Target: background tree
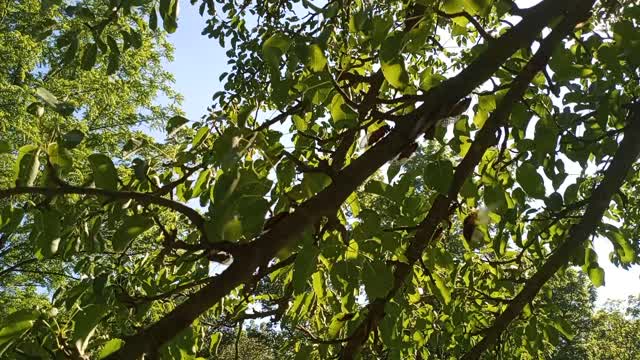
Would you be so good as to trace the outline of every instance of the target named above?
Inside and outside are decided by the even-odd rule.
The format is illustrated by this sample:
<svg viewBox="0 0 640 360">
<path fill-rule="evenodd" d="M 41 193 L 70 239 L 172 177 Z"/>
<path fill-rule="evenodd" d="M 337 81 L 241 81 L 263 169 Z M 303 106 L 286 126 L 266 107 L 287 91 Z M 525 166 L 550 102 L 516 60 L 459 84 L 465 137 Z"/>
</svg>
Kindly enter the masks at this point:
<svg viewBox="0 0 640 360">
<path fill-rule="evenodd" d="M 638 263 L 637 184 L 640 124 L 637 94 L 637 3 L 544 0 L 527 9 L 508 1 L 445 0 L 433 2 L 388 0 L 372 2 L 202 2 L 199 9 L 209 17 L 203 33 L 229 46 L 225 91 L 215 94 L 208 115 L 193 123 L 178 114 L 166 119 L 167 142 L 161 145 L 125 131 L 111 140 L 89 141 L 102 132 L 73 126 L 7 149 L 3 189 L 2 234 L 31 245 L 17 261 L 33 256 L 39 264 L 57 260 L 74 279 L 58 284 L 49 310 L 23 309 L 4 318 L 0 342 L 5 353 L 80 358 L 185 358 L 216 353 L 224 331 L 242 328 L 243 320 L 271 317 L 289 334 L 286 348 L 301 358 L 494 358 L 504 354 L 525 359 L 552 355 L 554 342 L 573 338 L 569 313 L 560 306 L 554 281 L 576 283 L 566 268 L 577 264 L 596 287 L 604 283 L 604 272 L 590 243 L 594 234 L 608 238 L 614 244 L 613 261 L 623 267 Z M 54 11 L 40 34 L 53 53 L 65 51 L 61 63 L 49 67 L 64 80 L 91 73 L 122 76 L 125 92 L 131 66 L 143 63 L 123 61 L 130 46 L 142 48 L 161 22 L 167 32 L 176 31 L 179 1 L 111 1 L 59 7 L 59 2 L 43 2 L 38 12 Z M 81 115 L 71 97 L 76 89 L 44 90 L 34 83 L 26 87 L 62 120 Z M 461 223 L 479 206 L 488 218 L 475 224 L 474 235 L 461 239 Z M 22 100 L 21 106 L 39 115 L 39 107 Z M 423 163 L 404 163 L 413 156 L 419 156 Z M 582 290 L 574 300 L 585 301 Z"/>
</svg>

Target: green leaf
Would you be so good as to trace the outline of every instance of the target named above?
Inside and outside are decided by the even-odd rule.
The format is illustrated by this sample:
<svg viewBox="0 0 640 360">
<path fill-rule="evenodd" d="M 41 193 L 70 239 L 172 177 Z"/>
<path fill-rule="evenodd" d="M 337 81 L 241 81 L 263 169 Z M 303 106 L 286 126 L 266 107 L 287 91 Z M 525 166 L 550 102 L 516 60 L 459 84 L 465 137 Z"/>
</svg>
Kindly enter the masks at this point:
<svg viewBox="0 0 640 360">
<path fill-rule="evenodd" d="M 387 180 L 391 183 L 395 177 L 400 171 L 401 169 L 401 164 L 398 162 L 392 162 L 389 166 L 387 172 Z"/>
<path fill-rule="evenodd" d="M 306 290 L 307 282 L 314 272 L 315 272 L 317 260 L 320 250 L 309 241 L 307 241 L 297 255 L 295 260 L 293 272 L 293 287 L 296 294 L 302 293 Z"/>
<path fill-rule="evenodd" d="M 107 74 L 110 75 L 115 73 L 118 69 L 120 65 L 120 50 L 116 41 L 112 36 L 108 36 L 107 40 L 110 52 L 109 53 L 107 69 Z"/>
<path fill-rule="evenodd" d="M 500 210 L 504 209 L 507 205 L 507 203 L 504 189 L 499 186 L 484 186 L 484 201 L 486 206 L 490 209 Z"/>
<path fill-rule="evenodd" d="M 46 104 L 55 108 L 60 104 L 60 102 L 55 95 L 54 95 L 46 89 L 39 86 L 36 90 L 36 95 L 42 99 Z"/>
<path fill-rule="evenodd" d="M 48 147 L 47 152 L 49 157 L 49 161 L 54 165 L 58 167 L 66 170 L 72 168 L 72 159 L 71 155 L 68 150 L 62 147 L 57 143 L 51 143 Z"/>
<path fill-rule="evenodd" d="M 432 162 L 426 165 L 424 173 L 424 180 L 426 184 L 440 193 L 446 195 L 448 193 L 451 182 L 453 180 L 454 170 L 452 163 L 447 160 L 442 160 L 440 161 Z"/>
<path fill-rule="evenodd" d="M 63 56 L 63 62 L 68 65 L 72 63 L 75 58 L 79 45 L 79 39 L 75 36 L 72 41 L 70 43 L 68 47 Z"/>
<path fill-rule="evenodd" d="M 422 72 L 420 76 L 420 83 L 419 87 L 425 91 L 430 89 L 438 85 L 447 78 L 439 74 L 433 74 L 430 69 Z"/>
<path fill-rule="evenodd" d="M 291 40 L 287 36 L 282 33 L 276 33 L 269 38 L 263 43 L 262 48 L 262 52 L 266 62 L 270 67 L 272 71 L 277 71 L 279 67 L 282 55 L 286 53 L 289 48 L 291 44 Z"/>
<path fill-rule="evenodd" d="M 237 241 L 242 237 L 243 233 L 243 228 L 242 221 L 238 217 L 234 217 L 228 221 L 224 224 L 222 229 L 223 233 L 223 241 Z"/>
<path fill-rule="evenodd" d="M 389 184 L 376 180 L 369 180 L 365 185 L 365 192 L 366 192 L 382 196 L 387 196 L 387 192 L 389 188 Z"/>
<path fill-rule="evenodd" d="M 206 169 L 206 170 L 201 171 L 193 187 L 193 191 L 192 196 L 193 198 L 197 197 L 205 190 L 207 190 L 208 182 L 210 178 L 211 174 L 211 170 L 210 169 Z"/>
<path fill-rule="evenodd" d="M 618 228 L 611 226 L 607 232 L 605 233 L 607 237 L 612 243 L 614 247 L 616 253 L 623 264 L 631 264 L 635 260 L 636 254 L 634 249 L 632 245 L 622 233 Z"/>
<path fill-rule="evenodd" d="M 161 0 L 159 6 L 159 11 L 160 15 L 163 20 L 163 26 L 165 30 L 169 33 L 174 33 L 177 29 L 177 21 L 179 10 L 179 0 Z"/>
<path fill-rule="evenodd" d="M 73 320 L 75 324 L 73 335 L 73 342 L 80 353 L 83 354 L 87 349 L 89 342 L 95 331 L 100 321 L 105 314 L 107 310 L 103 305 L 91 304 L 83 308 L 74 316 Z"/>
<path fill-rule="evenodd" d="M 112 244 L 115 252 L 120 252 L 126 249 L 133 240 L 153 226 L 153 221 L 150 219 L 142 215 L 137 214 L 132 216 L 126 216 L 121 226 L 117 229 L 112 238 Z"/>
<path fill-rule="evenodd" d="M 373 262 L 369 262 L 365 264 L 362 274 L 362 278 L 368 298 L 371 301 L 375 299 L 387 297 L 386 296 L 393 286 L 394 280 L 393 273 L 389 267 L 382 261 L 375 261 Z"/>
<path fill-rule="evenodd" d="M 292 117 L 293 122 L 296 128 L 296 130 L 305 132 L 308 128 L 308 127 L 306 119 L 296 114 L 295 113 Z"/>
<path fill-rule="evenodd" d="M 91 43 L 85 47 L 82 57 L 81 64 L 81 68 L 86 71 L 91 70 L 96 62 L 98 49 L 96 43 Z"/>
<path fill-rule="evenodd" d="M 345 313 L 340 313 L 335 315 L 334 316 L 329 325 L 328 330 L 329 338 L 335 338 L 339 333 L 346 323 L 348 317 L 345 315 L 349 315 Z"/>
<path fill-rule="evenodd" d="M 449 304 L 451 300 L 451 293 L 450 289 L 446 286 L 446 282 L 438 275 L 436 273 L 432 273 L 430 274 L 434 282 L 439 294 L 442 298 L 445 304 Z"/>
<path fill-rule="evenodd" d="M 478 186 L 472 181 L 471 177 L 468 177 L 463 184 L 461 189 L 460 190 L 460 196 L 464 198 L 478 198 Z"/>
<path fill-rule="evenodd" d="M 208 127 L 204 126 L 198 130 L 192 142 L 192 148 L 194 148 L 198 146 L 205 140 L 207 136 L 210 132 L 210 130 Z"/>
<path fill-rule="evenodd" d="M 307 344 L 302 343 L 299 349 L 296 353 L 296 357 L 292 360 L 306 360 L 312 358 L 311 356 L 310 356 L 313 349 L 312 347 Z"/>
<path fill-rule="evenodd" d="M 156 31 L 157 29 L 158 20 L 157 13 L 155 7 L 151 7 L 149 17 L 149 27 L 152 31 Z"/>
<path fill-rule="evenodd" d="M 456 13 L 461 11 L 464 10 L 466 1 L 464 0 L 445 0 L 442 4 L 442 10 L 447 13 Z"/>
<path fill-rule="evenodd" d="M 312 283 L 314 292 L 318 299 L 321 300 L 325 297 L 325 286 L 323 276 L 321 271 L 318 271 L 312 274 Z"/>
<path fill-rule="evenodd" d="M 171 137 L 176 134 L 179 129 L 187 123 L 190 121 L 187 118 L 177 115 L 169 119 L 166 126 L 165 130 L 167 133 L 167 137 Z"/>
<path fill-rule="evenodd" d="M 148 171 L 149 169 L 149 165 L 147 161 L 143 159 L 139 158 L 137 158 L 133 160 L 132 164 L 134 169 L 134 173 L 136 177 L 139 181 L 143 181 L 147 180 Z"/>
<path fill-rule="evenodd" d="M 464 0 L 464 8 L 472 15 L 484 13 L 490 6 L 492 2 L 489 0 Z"/>
<path fill-rule="evenodd" d="M 91 154 L 88 158 L 93 174 L 94 180 L 96 187 L 109 190 L 116 190 L 118 185 L 118 174 L 112 161 L 108 156 L 101 154 Z"/>
<path fill-rule="evenodd" d="M 39 312 L 25 309 L 14 312 L 7 316 L 4 320 L 1 328 L 0 329 L 0 347 L 17 338 L 19 338 L 31 328 L 40 315 Z"/>
<path fill-rule="evenodd" d="M 571 340 L 575 337 L 575 335 L 571 330 L 571 326 L 565 319 L 559 318 L 552 321 L 551 325 L 570 341 Z"/>
<path fill-rule="evenodd" d="M 85 136 L 85 135 L 82 131 L 78 130 L 71 130 L 62 136 L 63 141 L 62 145 L 66 148 L 68 149 L 72 149 L 76 147 L 81 143 Z"/>
<path fill-rule="evenodd" d="M 535 198 L 542 199 L 545 197 L 545 192 L 544 183 L 542 177 L 537 172 L 535 168 L 531 163 L 525 163 L 516 170 L 516 178 L 518 182 L 522 187 L 525 192 L 530 196 Z"/>
<path fill-rule="evenodd" d="M 358 258 L 359 248 L 358 244 L 355 240 L 351 239 L 349 243 L 345 252 L 345 257 L 344 255 L 345 260 L 354 260 Z"/>
<path fill-rule="evenodd" d="M 588 269 L 588 275 L 594 286 L 597 287 L 603 286 L 605 283 L 605 274 L 604 269 L 599 266 L 593 266 Z"/>
<path fill-rule="evenodd" d="M 22 221 L 24 217 L 24 210 L 18 207 L 8 206 L 4 206 L 0 213 L 0 233 L 10 235 L 15 231 Z"/>
<path fill-rule="evenodd" d="M 115 339 L 111 339 L 106 343 L 105 344 L 100 351 L 99 356 L 98 354 L 99 359 L 103 359 L 119 350 L 124 344 L 125 343 L 123 339 L 113 338 Z"/>
<path fill-rule="evenodd" d="M 340 94 L 336 94 L 331 101 L 330 110 L 331 115 L 334 125 L 336 129 L 351 128 L 355 127 L 357 124 L 356 117 L 357 119 L 357 113 L 346 104 L 344 100 Z"/>
<path fill-rule="evenodd" d="M 382 71 L 385 78 L 392 86 L 398 89 L 404 89 L 408 85 L 409 81 L 409 77 L 405 67 L 404 61 L 399 56 L 391 61 L 382 61 L 381 66 Z"/>
<path fill-rule="evenodd" d="M 307 50 L 308 55 L 306 65 L 314 72 L 319 72 L 323 70 L 327 64 L 327 60 L 321 48 L 316 44 L 311 44 Z"/>
<path fill-rule="evenodd" d="M 305 192 L 306 196 L 310 197 L 318 193 L 331 184 L 331 179 L 329 176 L 322 173 L 304 173 L 302 182 L 302 186 Z"/>
<path fill-rule="evenodd" d="M 554 211 L 558 211 L 562 208 L 563 202 L 562 195 L 557 192 L 553 192 L 549 197 L 545 199 L 545 205 L 550 209 Z"/>
<path fill-rule="evenodd" d="M 496 108 L 496 102 L 495 95 L 487 95 L 485 96 L 480 96 L 478 99 L 478 110 L 475 115 L 473 120 L 475 125 L 479 128 L 483 126 L 485 122 L 488 118 L 490 113 Z"/>
<path fill-rule="evenodd" d="M 222 334 L 219 332 L 215 332 L 217 333 L 212 334 L 210 340 L 210 344 L 209 349 L 210 355 L 217 355 L 219 345 L 220 345 L 222 338 Z"/>
<path fill-rule="evenodd" d="M 269 201 L 263 198 L 252 195 L 248 195 L 246 196 L 242 196 L 234 205 L 236 206 L 239 217 L 242 223 L 242 232 L 248 236 L 254 236 L 259 234 L 262 230 L 266 215 L 270 207 Z"/>
<path fill-rule="evenodd" d="M 32 186 L 36 180 L 39 170 L 40 163 L 39 158 L 39 146 L 31 144 L 22 146 L 18 151 L 18 155 L 15 167 L 14 168 L 16 186 Z"/>
</svg>

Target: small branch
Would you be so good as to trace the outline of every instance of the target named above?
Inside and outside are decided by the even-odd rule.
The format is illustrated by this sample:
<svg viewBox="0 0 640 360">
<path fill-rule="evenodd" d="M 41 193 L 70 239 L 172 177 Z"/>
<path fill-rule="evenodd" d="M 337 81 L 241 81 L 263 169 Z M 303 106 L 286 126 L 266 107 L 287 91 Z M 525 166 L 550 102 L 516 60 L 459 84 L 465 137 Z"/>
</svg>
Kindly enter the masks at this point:
<svg viewBox="0 0 640 360">
<path fill-rule="evenodd" d="M 22 266 L 28 264 L 39 261 L 35 258 L 30 259 L 24 260 L 5 269 L 1 271 L 0 272 L 0 277 L 1 277 L 11 272 L 18 271 L 18 269 Z"/>
<path fill-rule="evenodd" d="M 205 278 L 192 282 L 177 286 L 177 287 L 169 291 L 162 293 L 150 296 L 131 296 L 131 298 L 135 300 L 148 301 L 154 301 L 164 299 L 178 294 L 184 291 L 198 286 L 203 285 L 213 280 L 217 276 L 212 276 Z"/>
<path fill-rule="evenodd" d="M 87 188 L 70 186 L 56 188 L 40 187 L 17 187 L 0 190 L 0 198 L 6 198 L 19 195 L 28 194 L 38 194 L 48 196 L 74 194 L 92 196 L 102 196 L 110 198 L 121 199 L 134 200 L 142 204 L 152 204 L 168 208 L 186 216 L 201 233 L 206 243 L 210 248 L 232 253 L 236 250 L 236 246 L 233 244 L 218 242 L 220 243 L 211 243 L 207 237 L 205 227 L 205 220 L 203 216 L 195 210 L 181 203 L 149 193 L 143 193 L 127 191 L 120 191 L 92 188 Z"/>
<path fill-rule="evenodd" d="M 185 172 L 183 176 L 176 180 L 156 190 L 154 194 L 158 196 L 162 196 L 168 194 L 174 190 L 177 186 L 185 182 L 192 175 L 199 169 L 204 168 L 203 164 L 192 168 L 188 168 Z"/>
<path fill-rule="evenodd" d="M 309 330 L 301 326 L 297 326 L 296 329 L 302 332 L 309 341 L 316 344 L 338 344 L 342 343 L 347 342 L 351 339 L 349 338 L 335 339 L 331 340 L 325 339 L 321 339 L 312 334 Z"/>
<path fill-rule="evenodd" d="M 421 227 L 417 225 L 413 226 L 403 226 L 399 227 L 387 228 L 382 231 L 386 232 L 405 231 L 414 231 L 419 229 Z"/>
<path fill-rule="evenodd" d="M 51 271 L 41 270 L 37 270 L 17 269 L 11 270 L 15 272 L 28 273 L 46 275 L 50 275 L 64 277 L 69 278 L 73 280 L 80 280 L 80 278 L 75 277 L 71 275 L 63 273 Z"/>
<path fill-rule="evenodd" d="M 263 270 L 260 270 L 254 277 L 255 280 L 259 280 L 265 276 L 270 274 L 280 269 L 290 265 L 294 263 L 296 258 L 297 254 L 293 254 L 285 259 Z"/>
<path fill-rule="evenodd" d="M 305 102 L 301 101 L 292 107 L 271 119 L 267 121 L 253 130 L 254 132 L 258 132 L 264 130 L 268 128 L 272 125 L 278 122 L 284 121 L 288 117 L 299 112 L 304 109 L 304 103 Z"/>
<path fill-rule="evenodd" d="M 438 9 L 437 8 L 436 13 L 440 16 L 451 19 L 458 17 L 463 17 L 467 19 L 471 23 L 472 23 L 476 30 L 487 43 L 494 41 L 496 39 L 486 32 L 486 31 L 482 26 L 473 16 L 468 13 L 464 11 L 456 13 L 452 13 L 450 14 Z"/>
</svg>

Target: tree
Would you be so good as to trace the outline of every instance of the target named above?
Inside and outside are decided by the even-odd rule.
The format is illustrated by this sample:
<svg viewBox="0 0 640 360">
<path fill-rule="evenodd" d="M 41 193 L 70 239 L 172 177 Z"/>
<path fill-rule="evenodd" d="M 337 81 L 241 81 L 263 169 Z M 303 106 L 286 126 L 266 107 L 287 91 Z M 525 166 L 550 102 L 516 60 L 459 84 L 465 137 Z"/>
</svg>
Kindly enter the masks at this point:
<svg viewBox="0 0 640 360">
<path fill-rule="evenodd" d="M 628 305 L 624 306 L 620 301 L 608 302 L 605 307 L 596 311 L 588 320 L 587 327 L 580 331 L 579 336 L 566 346 L 558 348 L 554 358 L 561 359 L 607 359 L 611 358 L 622 359 L 633 359 L 639 357 L 637 346 L 638 340 L 638 297 L 631 296 L 628 300 Z"/>
<path fill-rule="evenodd" d="M 171 57 L 172 49 L 162 33 L 143 32 L 132 34 L 140 43 L 117 43 L 118 58 L 95 55 L 95 69 L 85 69 L 81 66 L 87 58 L 80 51 L 86 46 L 91 47 L 91 36 L 83 32 L 94 13 L 105 10 L 105 5 L 98 2 L 74 2 L 73 6 L 60 1 L 45 2 L 28 0 L 3 4 L 0 19 L 0 112 L 0 187 L 7 188 L 16 185 L 15 178 L 15 153 L 39 168 L 50 169 L 49 164 L 57 168 L 66 179 L 81 181 L 88 156 L 96 151 L 125 158 L 137 152 L 152 158 L 159 153 L 148 144 L 154 140 L 133 127 L 145 126 L 158 128 L 167 116 L 177 113 L 180 99 L 171 88 L 172 76 L 161 68 L 161 60 Z M 64 234 L 73 234 L 73 215 L 83 216 L 51 198 L 17 203 L 5 197 L 0 204 L 0 288 L 0 319 L 6 320 L 11 312 L 38 309 L 46 314 L 51 310 L 50 299 L 55 290 L 70 287 L 83 275 L 75 267 L 87 261 L 81 254 L 91 250 L 98 257 L 102 250 L 80 242 L 78 238 L 66 239 Z M 116 27 L 104 30 L 102 36 L 106 42 L 115 33 L 125 33 L 127 24 L 141 19 L 132 17 L 124 20 Z M 63 229 L 42 217 L 57 217 L 59 212 L 67 213 L 68 219 Z M 42 230 L 53 237 L 39 237 L 30 230 L 32 226 L 45 226 Z M 155 105 L 155 98 L 161 94 L 168 99 L 168 105 Z M 125 64 L 127 70 L 112 68 L 114 61 Z M 61 35 L 43 41 L 46 35 L 54 32 Z M 59 255 L 46 254 L 55 246 Z M 25 347 L 39 350 L 27 341 Z M 84 14 L 80 19 L 73 16 L 76 12 Z M 63 319 L 62 309 L 56 309 L 60 314 L 59 320 Z M 61 237 L 56 241 L 55 232 Z"/>
<path fill-rule="evenodd" d="M 167 141 L 159 145 L 150 139 L 134 159 L 104 147 L 103 141 L 79 141 L 84 150 L 66 171 L 60 155 L 36 140 L 4 156 L 13 169 L 0 193 L 5 202 L 1 232 L 33 244 L 37 261 L 59 261 L 79 279 L 66 281 L 53 293 L 55 312 L 24 309 L 6 317 L 1 333 L 4 351 L 21 354 L 26 348 L 78 358 L 188 358 L 215 354 L 221 333 L 249 319 L 270 317 L 290 333 L 288 348 L 301 358 L 491 358 L 502 357 L 535 358 L 551 354 L 555 342 L 573 337 L 571 325 L 555 301 L 552 282 L 570 279 L 565 270 L 579 265 L 595 286 L 604 284 L 604 273 L 590 242 L 593 236 L 605 236 L 614 244 L 613 261 L 625 268 L 639 262 L 637 199 L 640 110 L 637 100 L 638 5 L 632 2 L 581 0 L 562 1 L 544 0 L 527 9 L 509 1 L 401 1 L 312 3 L 307 1 L 204 2 L 199 7 L 209 18 L 203 33 L 226 45 L 231 71 L 223 75 L 225 90 L 214 95 L 208 115 L 193 123 L 178 114 L 166 120 Z M 159 18 L 168 33 L 178 25 L 178 0 L 115 2 L 87 13 L 84 6 L 64 8 L 74 26 L 51 32 L 57 50 L 81 47 L 83 56 L 63 59 L 70 76 L 76 71 L 125 72 L 131 64 L 117 60 L 126 44 L 138 45 L 141 34 L 157 29 Z M 461 225 L 475 206 L 487 213 L 464 240 Z M 67 103 L 39 90 L 44 102 L 62 116 L 70 116 Z M 418 155 L 424 163 L 406 164 L 405 160 Z"/>
</svg>

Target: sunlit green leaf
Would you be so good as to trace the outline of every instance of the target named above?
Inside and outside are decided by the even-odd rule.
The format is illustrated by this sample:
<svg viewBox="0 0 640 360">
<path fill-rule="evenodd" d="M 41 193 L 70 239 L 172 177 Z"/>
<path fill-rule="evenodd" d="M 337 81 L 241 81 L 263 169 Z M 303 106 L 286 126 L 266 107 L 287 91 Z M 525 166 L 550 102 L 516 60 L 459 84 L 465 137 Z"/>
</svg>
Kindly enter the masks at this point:
<svg viewBox="0 0 640 360">
<path fill-rule="evenodd" d="M 39 170 L 40 163 L 39 158 L 39 147 L 36 145 L 23 145 L 18 151 L 18 155 L 14 169 L 16 186 L 32 186 L 36 180 Z"/>
<path fill-rule="evenodd" d="M 605 283 L 605 275 L 604 268 L 603 270 L 600 266 L 589 267 L 588 272 L 589 278 L 590 278 L 594 286 L 599 287 L 604 285 Z"/>
<path fill-rule="evenodd" d="M 23 309 L 9 314 L 4 320 L 0 329 L 0 347 L 9 342 L 21 336 L 32 327 L 40 315 L 38 312 L 30 309 Z"/>
<path fill-rule="evenodd" d="M 404 64 L 400 59 L 395 59 L 395 61 L 387 62 L 382 62 L 381 66 L 385 79 L 394 87 L 399 89 L 403 89 L 407 86 L 409 81 L 409 77 Z"/>
<path fill-rule="evenodd" d="M 321 48 L 316 44 L 311 44 L 308 48 L 307 52 L 308 52 L 307 66 L 314 72 L 319 72 L 323 70 L 327 63 L 327 60 Z"/>
<path fill-rule="evenodd" d="M 116 338 L 110 340 L 106 343 L 105 344 L 100 351 L 99 356 L 98 354 L 99 359 L 103 359 L 120 349 L 124 343 L 125 342 L 121 339 Z"/>
</svg>

